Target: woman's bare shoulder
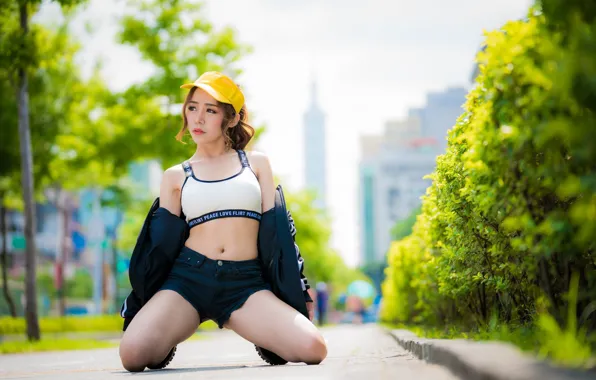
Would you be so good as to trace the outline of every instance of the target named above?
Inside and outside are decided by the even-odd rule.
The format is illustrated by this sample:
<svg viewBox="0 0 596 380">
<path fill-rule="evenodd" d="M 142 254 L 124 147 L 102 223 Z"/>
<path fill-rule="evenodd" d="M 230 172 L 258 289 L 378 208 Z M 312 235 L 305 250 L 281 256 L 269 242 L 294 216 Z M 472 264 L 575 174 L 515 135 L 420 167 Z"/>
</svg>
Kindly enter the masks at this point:
<svg viewBox="0 0 596 380">
<path fill-rule="evenodd" d="M 251 151 L 248 156 L 252 168 L 262 185 L 269 187 L 274 185 L 273 170 L 268 156 L 264 153 L 256 151 Z"/>
<path fill-rule="evenodd" d="M 185 178 L 185 174 L 184 169 L 181 164 L 178 164 L 173 166 L 166 169 L 163 174 L 162 179 L 162 183 L 168 187 L 173 188 L 180 188 Z"/>
<path fill-rule="evenodd" d="M 258 167 L 259 169 L 270 170 L 271 166 L 269 158 L 267 154 L 263 152 L 257 151 L 248 151 L 247 155 L 251 163 Z"/>
</svg>

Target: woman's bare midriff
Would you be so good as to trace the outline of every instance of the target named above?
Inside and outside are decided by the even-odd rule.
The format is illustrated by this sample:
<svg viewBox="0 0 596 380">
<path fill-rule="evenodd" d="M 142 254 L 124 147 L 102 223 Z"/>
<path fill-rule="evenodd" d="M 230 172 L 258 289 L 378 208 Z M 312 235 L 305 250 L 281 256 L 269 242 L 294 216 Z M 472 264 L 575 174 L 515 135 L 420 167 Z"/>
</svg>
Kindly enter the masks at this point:
<svg viewBox="0 0 596 380">
<path fill-rule="evenodd" d="M 191 228 L 189 237 L 184 245 L 214 260 L 222 260 L 241 261 L 254 259 L 258 257 L 257 239 L 258 235 L 259 225 L 258 221 L 246 218 L 224 218 L 209 221 L 203 224 Z"/>
</svg>

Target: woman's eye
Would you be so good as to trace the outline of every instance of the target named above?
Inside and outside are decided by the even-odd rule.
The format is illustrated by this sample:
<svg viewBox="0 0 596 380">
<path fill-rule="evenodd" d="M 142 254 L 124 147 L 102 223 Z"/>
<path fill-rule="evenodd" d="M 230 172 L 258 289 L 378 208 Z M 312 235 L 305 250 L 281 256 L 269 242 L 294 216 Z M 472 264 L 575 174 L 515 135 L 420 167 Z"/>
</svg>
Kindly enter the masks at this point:
<svg viewBox="0 0 596 380">
<path fill-rule="evenodd" d="M 218 113 L 216 111 L 212 109 L 208 109 L 207 112 L 209 112 L 213 114 L 214 114 Z"/>
<path fill-rule="evenodd" d="M 194 106 L 188 106 L 188 110 L 191 111 L 195 111 L 196 109 L 196 107 Z"/>
</svg>

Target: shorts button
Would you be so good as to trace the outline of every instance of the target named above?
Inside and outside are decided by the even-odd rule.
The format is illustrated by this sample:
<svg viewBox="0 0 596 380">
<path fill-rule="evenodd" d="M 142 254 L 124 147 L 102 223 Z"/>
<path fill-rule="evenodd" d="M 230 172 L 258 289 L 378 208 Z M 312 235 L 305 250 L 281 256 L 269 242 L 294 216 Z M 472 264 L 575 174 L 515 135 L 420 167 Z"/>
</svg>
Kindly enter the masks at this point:
<svg viewBox="0 0 596 380">
<path fill-rule="evenodd" d="M 219 265 L 217 266 L 222 266 L 222 264 L 223 264 L 221 260 L 218 260 L 217 264 Z"/>
</svg>

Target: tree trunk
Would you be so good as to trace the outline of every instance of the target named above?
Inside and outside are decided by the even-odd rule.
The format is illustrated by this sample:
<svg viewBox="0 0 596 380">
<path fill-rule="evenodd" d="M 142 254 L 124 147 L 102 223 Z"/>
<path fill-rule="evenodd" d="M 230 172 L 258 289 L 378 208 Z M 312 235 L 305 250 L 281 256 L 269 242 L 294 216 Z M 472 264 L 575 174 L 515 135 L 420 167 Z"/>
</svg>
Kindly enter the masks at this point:
<svg viewBox="0 0 596 380">
<path fill-rule="evenodd" d="M 56 191 L 56 200 L 55 204 L 59 214 L 59 240 L 56 255 L 56 260 L 55 264 L 56 268 L 55 277 L 55 284 L 58 298 L 59 314 L 61 316 L 65 316 L 66 312 L 65 289 L 64 272 L 64 268 L 68 259 L 68 246 L 69 224 L 69 209 L 68 194 L 65 190 L 58 188 Z"/>
<path fill-rule="evenodd" d="M 10 313 L 12 317 L 17 317 L 16 308 L 8 287 L 7 268 L 7 240 L 8 238 L 6 222 L 6 209 L 4 205 L 4 192 L 0 192 L 0 228 L 2 236 L 2 248 L 1 257 L 0 261 L 2 269 L 2 279 L 3 293 L 7 303 L 9 307 Z"/>
<path fill-rule="evenodd" d="M 61 245 L 61 257 L 59 269 L 60 280 L 59 287 L 60 291 L 59 296 L 59 302 L 60 316 L 65 316 L 66 312 L 66 304 L 65 273 L 65 266 L 69 259 L 68 244 L 69 228 L 70 222 L 68 205 L 65 201 L 64 208 L 62 209 L 63 215 L 62 219 L 63 223 L 63 231 Z"/>
<path fill-rule="evenodd" d="M 35 234 L 36 230 L 35 207 L 33 194 L 34 184 L 30 131 L 29 124 L 28 89 L 27 73 L 25 67 L 21 66 L 18 70 L 19 87 L 18 92 L 18 106 L 21 165 L 22 187 L 25 209 L 25 222 L 24 226 L 26 243 L 25 254 L 26 277 L 25 286 L 25 313 L 27 329 L 27 336 L 29 340 L 35 341 L 40 339 L 40 334 L 37 310 L 36 271 L 36 249 Z M 24 35 L 28 35 L 28 21 L 27 2 L 21 2 L 19 8 L 21 28 Z"/>
<path fill-rule="evenodd" d="M 123 215 L 121 211 L 117 211 L 117 218 L 116 222 L 114 226 L 114 231 L 112 237 L 111 245 L 112 251 L 112 268 L 113 274 L 114 288 L 113 303 L 115 308 L 114 310 L 118 312 L 120 309 L 121 305 L 118 297 L 119 293 L 118 280 L 118 254 L 117 249 L 118 231 L 123 219 Z"/>
</svg>

